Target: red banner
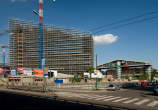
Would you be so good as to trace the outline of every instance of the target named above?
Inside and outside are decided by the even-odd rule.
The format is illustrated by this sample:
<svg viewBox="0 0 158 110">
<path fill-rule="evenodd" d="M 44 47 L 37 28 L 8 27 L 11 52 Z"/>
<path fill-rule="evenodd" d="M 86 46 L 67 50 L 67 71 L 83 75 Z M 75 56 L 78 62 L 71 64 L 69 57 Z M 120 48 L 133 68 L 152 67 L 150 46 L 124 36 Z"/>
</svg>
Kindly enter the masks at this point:
<svg viewBox="0 0 158 110">
<path fill-rule="evenodd" d="M 33 75 L 39 76 L 43 76 L 44 72 L 43 73 L 43 69 L 33 69 L 33 73 L 34 71 Z"/>
</svg>

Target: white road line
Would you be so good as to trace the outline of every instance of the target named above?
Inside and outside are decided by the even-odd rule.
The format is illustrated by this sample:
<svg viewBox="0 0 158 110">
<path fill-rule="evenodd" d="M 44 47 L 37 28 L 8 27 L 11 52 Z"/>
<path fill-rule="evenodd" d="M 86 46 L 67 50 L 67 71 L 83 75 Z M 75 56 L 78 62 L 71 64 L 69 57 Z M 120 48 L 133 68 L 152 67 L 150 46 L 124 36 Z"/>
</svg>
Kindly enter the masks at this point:
<svg viewBox="0 0 158 110">
<path fill-rule="evenodd" d="M 146 106 L 152 107 L 156 106 L 158 103 L 158 101 L 154 101 L 150 103 Z"/>
<path fill-rule="evenodd" d="M 127 104 L 138 100 L 139 100 L 139 98 L 135 98 L 124 102 L 122 102 Z"/>
<path fill-rule="evenodd" d="M 115 96 L 105 96 L 107 97 L 103 97 L 95 99 L 96 100 L 101 100 L 113 97 Z"/>
<path fill-rule="evenodd" d="M 103 101 L 108 101 L 120 98 L 122 97 L 114 97 L 112 98 L 106 99 Z"/>
<path fill-rule="evenodd" d="M 111 102 L 118 102 L 129 99 L 130 98 L 123 98 L 121 99 L 119 99 Z"/>
<path fill-rule="evenodd" d="M 86 98 L 88 96 L 83 95 L 79 95 L 81 94 L 77 95 L 76 93 L 75 97 L 82 98 Z"/>
<path fill-rule="evenodd" d="M 140 105 L 149 101 L 151 101 L 149 99 L 145 99 L 143 100 L 142 100 L 138 102 L 134 103 L 137 105 Z"/>
<path fill-rule="evenodd" d="M 93 95 L 95 96 L 86 94 L 80 94 L 81 97 L 86 98 L 90 98 L 97 97 L 99 96 Z"/>
<path fill-rule="evenodd" d="M 76 94 L 73 96 L 81 98 L 88 98 L 86 97 L 91 98 L 93 98 L 89 95 L 87 94 Z"/>
<path fill-rule="evenodd" d="M 90 97 L 86 99 L 94 99 L 104 97 L 102 96 L 90 96 Z"/>
</svg>

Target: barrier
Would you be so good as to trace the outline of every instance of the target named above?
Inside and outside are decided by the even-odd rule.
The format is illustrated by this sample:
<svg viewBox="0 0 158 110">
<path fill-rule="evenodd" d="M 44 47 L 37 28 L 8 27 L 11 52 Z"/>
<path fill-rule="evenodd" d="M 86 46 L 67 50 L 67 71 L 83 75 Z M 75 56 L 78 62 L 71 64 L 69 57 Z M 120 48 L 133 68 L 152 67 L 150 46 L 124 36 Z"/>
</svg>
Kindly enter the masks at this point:
<svg viewBox="0 0 158 110">
<path fill-rule="evenodd" d="M 29 91 L 46 91 L 46 84 L 47 86 L 46 82 L 47 84 L 46 79 L 45 77 L 8 77 L 7 88 L 14 89 L 31 90 Z"/>
</svg>

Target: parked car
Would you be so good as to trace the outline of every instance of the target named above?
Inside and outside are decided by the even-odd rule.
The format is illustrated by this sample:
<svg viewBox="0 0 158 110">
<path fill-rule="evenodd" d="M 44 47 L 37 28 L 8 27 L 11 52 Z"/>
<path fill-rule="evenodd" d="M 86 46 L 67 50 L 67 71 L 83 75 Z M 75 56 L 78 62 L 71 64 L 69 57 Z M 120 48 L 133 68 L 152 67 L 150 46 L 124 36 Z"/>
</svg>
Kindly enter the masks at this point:
<svg viewBox="0 0 158 110">
<path fill-rule="evenodd" d="M 120 87 L 114 84 L 109 84 L 109 87 L 108 85 L 107 90 L 113 90 L 111 91 L 120 90 Z"/>
<path fill-rule="evenodd" d="M 152 86 L 153 84 L 153 82 L 148 82 L 148 86 Z"/>
<path fill-rule="evenodd" d="M 158 86 L 155 86 L 153 90 L 153 93 L 156 95 L 158 95 Z"/>
</svg>

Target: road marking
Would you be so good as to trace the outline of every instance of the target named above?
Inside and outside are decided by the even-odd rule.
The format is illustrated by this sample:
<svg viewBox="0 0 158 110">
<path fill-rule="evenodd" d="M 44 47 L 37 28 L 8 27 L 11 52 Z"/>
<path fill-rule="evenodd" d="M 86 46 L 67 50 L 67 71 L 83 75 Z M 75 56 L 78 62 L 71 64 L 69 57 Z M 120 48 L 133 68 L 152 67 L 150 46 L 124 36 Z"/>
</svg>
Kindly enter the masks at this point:
<svg viewBox="0 0 158 110">
<path fill-rule="evenodd" d="M 150 103 L 146 106 L 152 107 L 156 106 L 158 103 L 158 101 L 154 101 Z"/>
<path fill-rule="evenodd" d="M 104 96 L 99 96 L 95 95 L 97 96 L 88 96 L 90 97 L 86 99 L 91 99 L 100 98 Z"/>
<path fill-rule="evenodd" d="M 121 99 L 119 99 L 111 102 L 118 102 L 129 99 L 130 98 L 123 98 Z"/>
<path fill-rule="evenodd" d="M 124 102 L 122 102 L 127 104 L 138 100 L 139 100 L 139 98 L 135 98 Z"/>
<path fill-rule="evenodd" d="M 84 98 L 88 97 L 88 95 L 84 95 L 80 94 L 78 95 L 76 94 L 75 96 L 80 98 Z"/>
<path fill-rule="evenodd" d="M 115 96 L 105 96 L 107 97 L 103 97 L 95 99 L 96 100 L 101 100 L 113 97 Z"/>
<path fill-rule="evenodd" d="M 106 99 L 103 101 L 108 101 L 120 98 L 122 97 L 114 97 L 112 98 Z"/>
<path fill-rule="evenodd" d="M 142 100 L 138 102 L 134 103 L 137 105 L 140 105 L 149 101 L 151 101 L 149 99 L 145 99 L 143 100 Z"/>
</svg>

